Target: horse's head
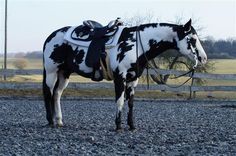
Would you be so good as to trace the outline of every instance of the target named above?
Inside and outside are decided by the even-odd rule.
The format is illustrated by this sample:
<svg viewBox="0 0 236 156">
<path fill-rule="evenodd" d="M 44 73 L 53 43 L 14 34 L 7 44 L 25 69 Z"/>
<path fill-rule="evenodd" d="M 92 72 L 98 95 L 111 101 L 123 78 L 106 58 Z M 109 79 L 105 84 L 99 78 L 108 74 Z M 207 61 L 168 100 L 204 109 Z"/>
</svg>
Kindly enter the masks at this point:
<svg viewBox="0 0 236 156">
<path fill-rule="evenodd" d="M 206 64 L 207 60 L 207 56 L 201 44 L 197 34 L 195 30 L 192 26 L 191 23 L 191 19 L 184 25 L 180 25 L 176 26 L 177 36 L 177 45 L 181 54 L 182 54 L 189 57 L 191 60 L 195 61 L 195 68 L 198 64 L 199 61 L 202 65 Z"/>
</svg>

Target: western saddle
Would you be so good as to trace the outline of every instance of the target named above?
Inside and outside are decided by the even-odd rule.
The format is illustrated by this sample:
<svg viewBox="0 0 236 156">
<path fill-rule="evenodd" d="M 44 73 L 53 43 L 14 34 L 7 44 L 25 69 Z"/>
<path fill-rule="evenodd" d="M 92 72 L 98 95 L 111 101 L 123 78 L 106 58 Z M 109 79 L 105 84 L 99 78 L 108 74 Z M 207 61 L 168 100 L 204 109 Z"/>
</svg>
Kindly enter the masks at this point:
<svg viewBox="0 0 236 156">
<path fill-rule="evenodd" d="M 104 26 L 103 26 L 99 23 L 95 21 L 89 20 L 84 21 L 83 24 L 75 28 L 71 34 L 71 38 L 75 40 L 88 42 L 90 41 L 91 42 L 89 45 L 87 54 L 85 59 L 85 63 L 88 67 L 92 67 L 93 69 L 92 80 L 97 81 L 101 81 L 103 78 L 102 74 L 103 75 L 100 62 L 105 62 L 106 56 L 105 46 L 106 42 L 110 39 L 110 37 L 114 36 L 118 30 L 119 26 L 123 25 L 123 22 L 119 20 L 121 19 L 119 18 L 115 19 L 117 20 L 110 21 L 108 25 Z M 99 74 L 96 73 L 99 72 Z M 96 75 L 101 75 L 99 76 Z"/>
<path fill-rule="evenodd" d="M 94 39 L 95 38 L 110 37 L 114 35 L 117 31 L 118 30 L 118 26 L 123 25 L 123 22 L 119 20 L 121 19 L 119 18 L 117 18 L 117 19 L 110 22 L 109 23 L 108 25 L 104 26 L 96 21 L 90 20 L 83 21 L 83 25 L 81 25 L 75 28 L 71 35 L 71 38 L 75 40 L 86 41 L 90 41 Z M 75 32 L 76 36 L 72 36 Z"/>
</svg>

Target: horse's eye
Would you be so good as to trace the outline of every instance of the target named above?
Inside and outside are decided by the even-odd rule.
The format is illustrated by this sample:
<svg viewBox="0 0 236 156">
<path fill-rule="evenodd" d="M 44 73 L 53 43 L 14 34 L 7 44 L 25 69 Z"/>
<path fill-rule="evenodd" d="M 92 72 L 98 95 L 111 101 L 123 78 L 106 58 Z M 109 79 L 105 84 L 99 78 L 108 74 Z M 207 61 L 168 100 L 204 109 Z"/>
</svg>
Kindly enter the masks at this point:
<svg viewBox="0 0 236 156">
<path fill-rule="evenodd" d="M 196 39 L 192 38 L 190 40 L 191 43 L 195 48 L 196 44 Z"/>
</svg>

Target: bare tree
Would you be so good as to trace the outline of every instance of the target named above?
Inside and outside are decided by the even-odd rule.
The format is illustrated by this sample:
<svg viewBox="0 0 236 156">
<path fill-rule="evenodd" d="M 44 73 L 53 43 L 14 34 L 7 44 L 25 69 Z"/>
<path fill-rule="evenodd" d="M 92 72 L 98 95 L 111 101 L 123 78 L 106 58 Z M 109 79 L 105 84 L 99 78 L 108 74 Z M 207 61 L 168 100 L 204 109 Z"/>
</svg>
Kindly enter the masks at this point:
<svg viewBox="0 0 236 156">
<path fill-rule="evenodd" d="M 154 20 L 154 14 L 151 12 L 147 12 L 146 14 L 142 15 L 141 15 L 138 13 L 132 17 L 126 18 L 124 20 L 124 25 L 129 26 L 135 26 L 146 23 L 157 22 L 155 21 Z"/>
<path fill-rule="evenodd" d="M 28 65 L 28 61 L 26 59 L 22 58 L 20 59 L 18 59 L 13 62 L 14 67 L 18 69 L 25 69 Z"/>
</svg>

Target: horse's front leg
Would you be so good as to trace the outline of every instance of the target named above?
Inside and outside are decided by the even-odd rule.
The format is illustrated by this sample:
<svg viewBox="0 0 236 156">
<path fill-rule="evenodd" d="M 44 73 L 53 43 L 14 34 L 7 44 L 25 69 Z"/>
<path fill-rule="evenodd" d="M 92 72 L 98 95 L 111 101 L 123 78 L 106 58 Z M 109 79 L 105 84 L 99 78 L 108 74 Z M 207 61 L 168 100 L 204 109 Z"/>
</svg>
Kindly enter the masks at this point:
<svg viewBox="0 0 236 156">
<path fill-rule="evenodd" d="M 129 113 L 128 111 L 127 123 L 129 126 L 130 127 L 129 130 L 134 130 L 135 128 L 133 118 L 133 103 L 134 95 L 131 95 L 128 101 Z"/>
<path fill-rule="evenodd" d="M 135 129 L 133 117 L 133 107 L 134 95 L 135 91 L 134 93 L 134 89 L 137 85 L 138 81 L 138 79 L 135 81 L 131 82 L 127 84 L 126 93 L 126 98 L 128 101 L 128 105 L 129 109 L 127 119 L 127 123 L 129 126 L 130 127 L 129 130 L 133 130 Z"/>
<path fill-rule="evenodd" d="M 121 79 L 116 79 L 114 80 L 115 88 L 115 93 L 116 97 L 117 109 L 116 117 L 115 121 L 116 125 L 116 129 L 117 131 L 122 130 L 121 123 L 122 123 L 121 118 L 122 111 L 124 103 L 124 98 L 125 88 L 125 84 L 123 80 Z"/>
</svg>

